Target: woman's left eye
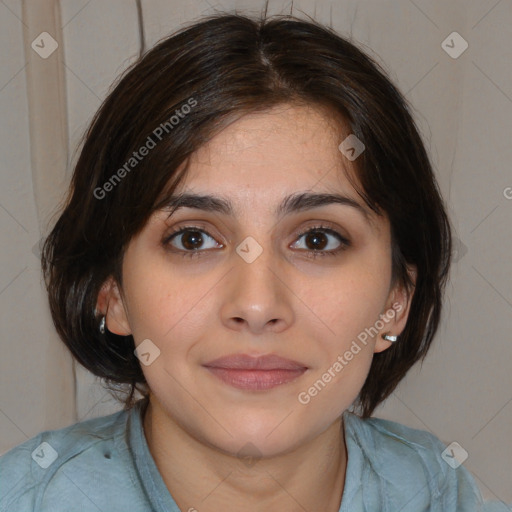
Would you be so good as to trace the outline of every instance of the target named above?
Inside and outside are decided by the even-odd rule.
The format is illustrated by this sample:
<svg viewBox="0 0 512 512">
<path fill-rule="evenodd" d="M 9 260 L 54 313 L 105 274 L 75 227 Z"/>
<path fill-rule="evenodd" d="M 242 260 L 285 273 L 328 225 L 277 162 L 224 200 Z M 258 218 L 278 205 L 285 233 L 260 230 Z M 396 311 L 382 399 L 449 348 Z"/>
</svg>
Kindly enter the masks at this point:
<svg viewBox="0 0 512 512">
<path fill-rule="evenodd" d="M 319 256 L 331 255 L 335 255 L 344 250 L 350 246 L 350 241 L 343 237 L 336 231 L 330 228 L 322 226 L 315 226 L 299 234 L 296 242 L 292 243 L 292 247 L 308 253 L 308 257 L 315 258 Z M 191 257 L 198 256 L 212 249 L 224 247 L 218 243 L 209 233 L 202 228 L 193 226 L 187 226 L 181 228 L 165 238 L 163 242 L 164 247 L 170 245 L 184 257 Z M 301 247 L 299 241 L 303 239 L 306 247 Z"/>
<path fill-rule="evenodd" d="M 298 247 L 298 242 L 293 243 L 294 247 L 303 250 L 309 251 L 312 257 L 331 255 L 335 255 L 344 250 L 350 246 L 350 242 L 336 231 L 326 227 L 319 226 L 311 228 L 299 235 L 299 240 L 303 238 L 306 246 L 305 248 Z"/>
</svg>

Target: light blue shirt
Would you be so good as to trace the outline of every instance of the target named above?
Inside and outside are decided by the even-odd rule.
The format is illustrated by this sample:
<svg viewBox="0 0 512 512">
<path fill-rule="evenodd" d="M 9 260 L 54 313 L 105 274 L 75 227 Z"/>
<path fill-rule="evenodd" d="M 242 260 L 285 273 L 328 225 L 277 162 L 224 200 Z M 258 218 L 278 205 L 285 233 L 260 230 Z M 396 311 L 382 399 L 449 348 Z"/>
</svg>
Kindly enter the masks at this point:
<svg viewBox="0 0 512 512">
<path fill-rule="evenodd" d="M 0 512 L 86 512 L 180 512 L 163 481 L 147 445 L 142 425 L 142 414 L 147 400 L 139 400 L 132 409 L 89 420 L 61 429 L 43 432 L 9 451 L 0 458 Z M 512 507 L 501 502 L 483 503 L 478 489 L 470 473 L 461 465 L 454 469 L 440 455 L 446 447 L 432 433 L 413 429 L 397 423 L 375 418 L 364 420 L 345 410 L 344 420 L 348 462 L 340 512 L 510 512 Z M 203 512 L 202 506 L 196 505 L 197 512 Z"/>
</svg>

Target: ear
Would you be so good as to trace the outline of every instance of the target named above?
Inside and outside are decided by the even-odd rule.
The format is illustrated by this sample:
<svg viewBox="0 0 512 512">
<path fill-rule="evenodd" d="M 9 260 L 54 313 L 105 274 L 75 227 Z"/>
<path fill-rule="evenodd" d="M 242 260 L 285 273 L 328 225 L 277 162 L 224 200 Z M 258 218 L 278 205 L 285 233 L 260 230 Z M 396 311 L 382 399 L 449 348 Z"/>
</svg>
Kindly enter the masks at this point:
<svg viewBox="0 0 512 512">
<path fill-rule="evenodd" d="M 390 292 L 385 308 L 381 313 L 382 322 L 384 323 L 384 327 L 379 332 L 376 341 L 374 351 L 376 353 L 381 352 L 389 348 L 393 343 L 382 338 L 382 335 L 388 334 L 397 336 L 401 334 L 405 327 L 408 317 L 413 296 L 414 296 L 414 289 L 407 291 L 404 287 L 397 284 Z M 415 287 L 417 276 L 417 267 L 414 265 L 410 265 L 407 270 L 411 280 Z M 401 342 L 397 339 L 397 343 Z"/>
<path fill-rule="evenodd" d="M 132 333 L 128 320 L 128 317 L 123 299 L 118 284 L 111 275 L 104 283 L 98 295 L 96 309 L 99 314 L 106 316 L 105 323 L 107 329 L 112 333 L 125 336 Z"/>
</svg>

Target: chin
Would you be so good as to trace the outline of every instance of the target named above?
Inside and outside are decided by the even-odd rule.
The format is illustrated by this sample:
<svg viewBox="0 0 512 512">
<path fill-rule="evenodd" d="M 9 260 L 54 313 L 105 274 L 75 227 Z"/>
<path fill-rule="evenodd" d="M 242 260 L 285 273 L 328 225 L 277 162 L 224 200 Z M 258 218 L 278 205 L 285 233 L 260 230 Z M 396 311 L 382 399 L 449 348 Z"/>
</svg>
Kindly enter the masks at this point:
<svg viewBox="0 0 512 512">
<path fill-rule="evenodd" d="M 287 420 L 283 421 L 287 414 L 281 414 L 279 418 L 270 415 L 264 418 L 260 415 L 256 420 L 253 416 L 243 416 L 229 423 L 228 434 L 222 429 L 207 436 L 210 445 L 230 455 L 242 458 L 246 457 L 253 458 L 268 458 L 278 456 L 293 451 L 310 437 L 316 435 L 303 430 L 305 426 L 302 421 L 300 432 Z"/>
</svg>

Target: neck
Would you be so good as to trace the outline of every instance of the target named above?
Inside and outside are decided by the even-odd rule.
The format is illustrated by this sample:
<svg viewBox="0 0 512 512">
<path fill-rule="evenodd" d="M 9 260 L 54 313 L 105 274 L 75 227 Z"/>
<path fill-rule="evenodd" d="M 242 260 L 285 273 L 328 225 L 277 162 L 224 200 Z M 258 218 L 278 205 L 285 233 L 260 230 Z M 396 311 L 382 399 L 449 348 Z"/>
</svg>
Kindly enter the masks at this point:
<svg viewBox="0 0 512 512">
<path fill-rule="evenodd" d="M 306 442 L 296 449 L 283 454 L 257 460 L 245 460 L 206 444 L 191 436 L 165 413 L 156 400 L 151 400 L 146 409 L 143 421 L 144 432 L 149 449 L 165 484 L 181 510 L 217 512 L 228 510 L 244 510 L 248 512 L 267 510 L 286 510 L 290 512 L 303 512 L 307 510 L 321 510 L 327 512 L 338 512 L 343 492 L 347 462 L 347 454 L 341 417 L 317 437 Z"/>
</svg>

